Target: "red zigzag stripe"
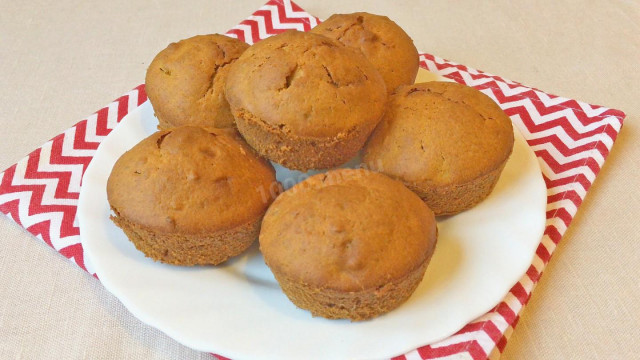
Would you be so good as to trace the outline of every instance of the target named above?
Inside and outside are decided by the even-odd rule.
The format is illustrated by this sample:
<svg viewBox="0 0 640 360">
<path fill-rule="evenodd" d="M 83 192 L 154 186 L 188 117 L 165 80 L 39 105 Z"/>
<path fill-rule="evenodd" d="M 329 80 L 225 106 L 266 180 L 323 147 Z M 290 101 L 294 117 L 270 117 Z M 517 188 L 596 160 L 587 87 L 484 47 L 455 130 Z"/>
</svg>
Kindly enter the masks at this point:
<svg viewBox="0 0 640 360">
<path fill-rule="evenodd" d="M 550 225 L 545 230 L 545 235 L 546 235 L 557 245 L 559 242 L 562 236 L 558 229 L 554 226 Z"/>
<path fill-rule="evenodd" d="M 575 154 L 582 153 L 587 153 L 594 149 L 600 153 L 605 158 L 609 155 L 609 150 L 603 142 L 595 140 L 572 148 L 568 147 L 555 133 L 550 135 L 537 138 L 532 138 L 526 141 L 530 146 L 534 146 L 549 143 L 565 157 L 569 157 Z"/>
<path fill-rule="evenodd" d="M 438 60 L 430 54 L 421 54 L 421 66 L 427 67 L 427 63 L 439 70 L 455 70 L 446 76 L 463 83 L 473 84 L 486 79 L 491 80 L 473 86 L 478 89 L 490 91 L 510 116 L 519 118 L 521 122 L 532 134 L 528 142 L 532 146 L 548 143 L 565 157 L 585 153 L 584 158 L 562 164 L 543 148 L 535 152 L 555 173 L 586 166 L 597 175 L 601 166 L 587 153 L 593 149 L 606 158 L 610 150 L 602 140 L 602 136 L 609 136 L 614 142 L 618 133 L 613 125 L 605 121 L 592 130 L 582 132 L 576 129 L 566 116 L 536 124 L 524 106 L 509 107 L 510 103 L 523 100 L 529 101 L 537 112 L 534 116 L 544 116 L 569 109 L 584 127 L 612 116 L 622 125 L 624 113 L 614 109 L 608 109 L 599 115 L 589 117 L 577 101 L 569 99 L 547 106 L 540 98 L 539 90 L 508 81 L 498 76 L 492 75 L 444 60 Z M 0 183 L 0 194 L 23 192 L 30 192 L 29 214 L 56 213 L 62 216 L 61 238 L 79 235 L 79 228 L 72 226 L 77 207 L 69 205 L 41 205 L 45 185 L 11 185 L 15 175 L 16 164 L 5 171 Z M 37 149 L 27 157 L 25 177 L 33 179 L 58 179 L 59 183 L 55 191 L 55 198 L 77 200 L 78 193 L 69 191 L 71 176 L 69 172 L 51 171 L 38 171 L 41 149 Z M 562 176 L 556 179 L 544 178 L 547 188 L 562 187 L 560 193 L 547 196 L 547 203 L 551 204 L 567 199 L 579 208 L 583 200 L 576 191 L 570 188 L 575 182 L 588 190 L 592 184 L 583 172 L 569 176 Z M 487 355 L 476 339 L 439 347 L 425 346 L 417 349 L 419 355 L 425 359 L 467 353 L 474 359 L 485 359 Z M 81 164 L 84 172 L 92 156 L 62 155 L 64 133 L 52 139 L 50 164 Z M 488 335 L 502 353 L 507 339 L 491 319 L 468 324 L 457 334 L 481 331 Z M 87 135 L 92 135 L 87 119 L 75 124 L 75 132 L 73 140 L 73 149 L 96 150 L 100 142 L 87 141 Z M 279 23 L 300 24 L 307 30 L 311 27 L 309 18 L 287 18 L 283 0 L 272 0 L 266 5 L 275 6 Z M 112 129 L 108 128 L 109 107 L 100 110 L 96 113 L 95 136 L 108 136 Z M 501 316 L 514 328 L 520 318 L 504 300 L 494 308 L 493 314 Z M 58 251 L 66 257 L 74 259 L 79 266 L 85 269 L 82 246 L 74 243 Z M 51 246 L 50 232 L 51 228 L 50 219 L 31 225 L 27 230 L 42 237 L 45 242 Z M 0 204 L 0 211 L 9 214 L 20 225 L 19 208 L 21 198 Z M 272 12 L 263 8 L 253 14 L 257 17 L 263 17 L 267 34 L 276 34 L 286 30 L 273 28 Z M 136 96 L 134 92 L 116 99 L 117 123 L 128 113 L 130 96 Z M 546 213 L 547 219 L 559 218 L 567 227 L 573 218 L 564 206 Z M 521 283 L 516 283 L 509 292 L 524 306 L 531 295 Z M 556 226 L 548 223 L 544 232 L 556 245 L 563 236 Z M 248 25 L 253 42 L 260 41 L 257 20 L 245 20 L 241 24 Z M 553 249 L 549 250 L 541 242 L 536 251 L 537 256 L 546 264 L 549 260 Z M 562 131 L 574 141 L 587 140 L 586 144 L 573 147 L 563 143 L 558 134 Z M 141 105 L 147 99 L 143 84 L 132 91 L 137 91 L 137 106 Z M 526 274 L 535 283 L 540 279 L 541 273 L 532 264 Z M 505 85 L 510 89 L 521 87 L 528 90 L 507 96 L 500 85 Z M 245 32 L 238 29 L 232 29 L 227 34 L 235 34 L 240 40 L 244 40 Z M 556 133 L 536 138 L 534 134 L 551 129 Z M 304 12 L 299 6 L 291 2 L 292 11 Z M 549 95 L 550 99 L 559 99 L 554 95 Z M 404 355 L 393 359 L 407 359 Z"/>
<path fill-rule="evenodd" d="M 579 173 L 574 176 L 569 176 L 551 180 L 543 174 L 543 178 L 547 186 L 547 189 L 552 189 L 552 188 L 565 186 L 569 184 L 578 183 L 587 191 L 592 184 L 586 177 L 583 173 Z"/>
<path fill-rule="evenodd" d="M 293 24 L 301 24 L 305 32 L 311 29 L 311 25 L 308 18 L 288 18 L 282 1 L 270 1 L 264 6 L 275 6 L 277 9 L 278 19 L 280 23 Z M 274 23 L 271 10 L 262 8 L 257 11 L 252 15 L 255 17 L 262 17 L 264 20 L 266 34 L 271 35 L 279 34 L 289 29 L 278 29 L 273 26 Z M 257 20 L 253 19 L 248 19 L 241 22 L 240 24 L 249 26 L 253 44 L 261 40 Z M 231 29 L 226 33 L 235 35 L 240 40 L 247 42 L 244 31 L 239 29 Z M 304 12 L 297 4 L 292 3 L 292 10 L 296 12 Z"/>
<path fill-rule="evenodd" d="M 284 11 L 284 7 L 279 5 L 275 5 L 278 9 L 277 13 L 279 22 L 286 24 L 302 24 L 305 32 L 311 29 L 310 21 L 306 18 L 287 18 Z M 271 10 L 263 9 L 265 10 L 258 10 L 253 16 L 261 16 L 265 18 L 265 26 L 268 34 L 272 34 L 279 33 L 285 30 L 279 29 L 275 29 L 273 26 L 272 14 Z"/>
<path fill-rule="evenodd" d="M 618 132 L 609 124 L 603 124 L 593 129 L 584 132 L 580 132 L 574 128 L 566 117 L 562 116 L 552 120 L 548 120 L 538 124 L 532 118 L 527 109 L 523 106 L 517 106 L 504 109 L 505 113 L 511 117 L 518 115 L 522 122 L 531 133 L 541 132 L 549 129 L 556 128 L 562 129 L 573 141 L 577 141 L 593 137 L 598 135 L 605 134 L 615 141 Z"/>
<path fill-rule="evenodd" d="M 565 200 L 569 200 L 573 202 L 576 207 L 579 207 L 582 202 L 582 199 L 578 193 L 573 190 L 567 190 L 547 197 L 547 204 L 551 204 L 558 201 Z"/>
<path fill-rule="evenodd" d="M 43 205 L 42 199 L 46 185 L 27 185 L 16 187 L 23 191 L 31 191 L 31 201 L 29 205 L 29 215 L 44 213 L 62 213 L 63 217 L 61 222 L 60 237 L 72 236 L 78 234 L 78 229 L 72 225 L 77 211 L 76 205 Z M 26 174 L 40 174 L 44 175 L 47 173 L 37 173 L 37 166 L 40 156 L 40 151 L 28 160 Z M 62 187 L 67 188 L 69 184 L 69 180 L 70 174 L 58 172 L 54 174 L 60 174 L 58 184 L 58 188 Z M 47 228 L 46 235 L 50 245 L 49 229 Z M 75 197 L 72 199 L 77 199 L 77 193 L 73 193 Z M 46 178 L 45 176 L 37 178 Z"/>
<path fill-rule="evenodd" d="M 422 359 L 436 359 L 440 357 L 444 357 L 458 354 L 469 353 L 474 360 L 486 359 L 487 355 L 479 344 L 475 341 L 471 340 L 440 347 L 425 346 L 417 349 L 418 353 Z"/>
<path fill-rule="evenodd" d="M 561 173 L 572 169 L 579 168 L 585 166 L 589 167 L 596 176 L 601 168 L 595 159 L 591 157 L 586 157 L 581 159 L 570 161 L 566 163 L 562 164 L 557 161 L 546 149 L 540 149 L 535 151 L 536 156 L 540 158 L 557 174 L 561 175 Z"/>
<path fill-rule="evenodd" d="M 480 89 L 490 89 L 496 96 L 499 103 L 504 104 L 524 100 L 530 100 L 532 105 L 535 107 L 539 115 L 543 116 L 551 114 L 556 112 L 569 110 L 573 112 L 582 125 L 587 126 L 595 122 L 601 121 L 605 118 L 612 116 L 605 113 L 591 117 L 587 115 L 577 101 L 572 99 L 565 99 L 561 102 L 556 104 L 546 105 L 539 95 L 541 91 L 530 88 L 526 91 L 511 95 L 506 95 L 505 93 L 496 81 L 490 81 L 473 87 Z M 502 83 L 511 89 L 525 86 L 513 86 L 506 83 Z M 556 96 L 548 96 L 552 99 L 559 98 Z"/>
<path fill-rule="evenodd" d="M 74 258 L 78 266 L 82 268 L 83 270 L 87 271 L 84 261 L 84 254 L 83 249 L 80 243 L 71 245 L 64 248 L 59 251 L 62 255 L 68 258 Z"/>
<path fill-rule="evenodd" d="M 426 60 L 428 60 L 435 65 L 438 70 L 454 68 L 459 72 L 463 72 L 468 75 L 474 80 L 489 78 L 505 83 L 508 82 L 500 76 L 492 75 L 478 70 L 474 70 L 479 74 L 474 74 L 469 71 L 469 68 L 463 65 L 450 62 L 447 61 L 443 62 L 436 60 L 434 56 L 430 54 L 419 54 L 425 59 L 420 62 L 427 68 Z M 456 73 L 447 74 L 447 77 L 457 77 L 459 81 L 457 82 L 465 82 L 461 75 Z M 516 82 L 515 82 L 513 83 L 523 86 Z"/>
</svg>

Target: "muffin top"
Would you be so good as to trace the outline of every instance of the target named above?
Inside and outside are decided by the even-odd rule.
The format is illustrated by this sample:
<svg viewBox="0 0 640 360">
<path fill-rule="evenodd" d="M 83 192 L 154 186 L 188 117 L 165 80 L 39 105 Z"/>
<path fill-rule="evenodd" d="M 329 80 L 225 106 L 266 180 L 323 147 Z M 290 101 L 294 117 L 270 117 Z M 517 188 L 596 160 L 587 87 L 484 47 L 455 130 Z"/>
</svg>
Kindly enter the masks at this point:
<svg viewBox="0 0 640 360">
<path fill-rule="evenodd" d="M 381 74 L 386 84 L 389 93 L 401 85 L 414 83 L 419 67 L 419 56 L 413 41 L 405 31 L 388 17 L 361 12 L 347 14 L 334 14 L 310 31 L 338 40 L 348 46 L 359 49 Z"/>
<path fill-rule="evenodd" d="M 199 35 L 173 43 L 156 55 L 147 70 L 145 83 L 147 94 L 159 119 L 161 128 L 167 128 L 185 125 L 193 125 L 222 128 L 233 126 L 233 118 L 224 95 L 224 84 L 229 68 L 228 64 L 233 63 L 250 45 L 236 39 L 217 34 L 210 35 Z"/>
<path fill-rule="evenodd" d="M 119 215 L 141 226 L 169 233 L 192 234 L 206 233 L 233 228 L 259 219 L 277 194 L 278 188 L 273 167 L 268 162 L 257 156 L 232 130 L 208 129 L 186 126 L 155 133 L 143 140 L 121 156 L 114 165 L 107 186 L 108 199 L 112 209 Z"/>
<path fill-rule="evenodd" d="M 389 99 L 389 106 L 383 119 L 373 133 L 364 149 L 364 162 L 371 168 L 405 181 L 440 186 L 467 182 L 496 169 L 507 160 L 512 150 L 514 141 L 512 125 L 510 119 L 492 99 L 474 88 L 451 82 L 430 82 L 399 87 Z"/>
<path fill-rule="evenodd" d="M 362 169 L 339 169 L 312 176 L 280 195 L 268 210 L 263 220 L 259 239 L 260 248 L 269 267 L 276 273 L 284 274 L 288 279 L 319 287 L 342 291 L 359 291 L 378 287 L 391 281 L 401 279 L 420 266 L 433 252 L 436 239 L 436 225 L 434 215 L 424 202 L 401 183 L 382 174 Z"/>
<path fill-rule="evenodd" d="M 365 126 L 374 127 L 383 113 L 387 95 L 383 79 L 371 63 L 367 61 L 359 51 L 347 47 L 335 40 L 316 34 L 300 32 L 291 30 L 263 40 L 250 47 L 234 64 L 230 70 L 226 84 L 226 95 L 234 113 L 244 113 L 263 123 L 269 130 L 310 138 L 331 138 L 347 134 L 355 129 Z"/>
</svg>

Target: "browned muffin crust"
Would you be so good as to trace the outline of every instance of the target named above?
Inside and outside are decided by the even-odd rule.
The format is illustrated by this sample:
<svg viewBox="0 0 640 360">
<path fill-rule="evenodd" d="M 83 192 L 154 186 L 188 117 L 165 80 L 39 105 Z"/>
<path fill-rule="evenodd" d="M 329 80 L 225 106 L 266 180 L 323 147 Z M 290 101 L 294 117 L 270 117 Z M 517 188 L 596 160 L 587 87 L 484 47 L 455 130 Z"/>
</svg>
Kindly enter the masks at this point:
<svg viewBox="0 0 640 360">
<path fill-rule="evenodd" d="M 185 125 L 224 128 L 234 126 L 234 120 L 224 94 L 224 86 L 229 66 L 250 46 L 242 41 L 219 34 L 199 35 L 173 43 L 156 55 L 147 70 L 145 82 L 147 95 L 159 120 L 159 129 L 165 129 Z"/>
<path fill-rule="evenodd" d="M 401 85 L 414 83 L 419 67 L 419 57 L 418 52 L 411 38 L 401 27 L 387 17 L 363 12 L 358 12 L 349 14 L 334 14 L 310 31 L 338 40 L 348 46 L 359 49 L 381 74 L 390 93 Z"/>
<path fill-rule="evenodd" d="M 225 91 L 239 130 L 248 143 L 262 155 L 287 167 L 299 170 L 326 168 L 339 165 L 347 161 L 356 154 L 383 114 L 387 96 L 383 79 L 372 65 L 356 50 L 349 48 L 334 40 L 316 34 L 289 31 L 264 40 L 252 46 L 239 58 L 229 72 Z"/>
<path fill-rule="evenodd" d="M 122 229 L 136 248 L 148 257 L 160 262 L 175 265 L 216 265 L 224 262 L 230 258 L 240 254 L 250 247 L 258 235 L 261 222 L 261 217 L 246 224 L 231 228 L 204 234 L 194 234 L 162 233 L 128 220 L 117 213 L 116 209 L 112 209 L 116 215 L 111 217 L 115 224 Z"/>
<path fill-rule="evenodd" d="M 299 307 L 310 311 L 315 316 L 361 320 L 372 318 L 396 308 L 410 296 L 421 281 L 435 247 L 437 233 L 434 215 L 424 202 L 401 183 L 382 174 L 362 169 L 339 169 L 313 176 L 291 188 L 276 199 L 264 217 L 259 239 L 261 251 L 267 264 L 290 300 Z"/>
<path fill-rule="evenodd" d="M 245 250 L 257 237 L 260 221 L 279 189 L 273 167 L 265 160 L 257 156 L 235 131 L 186 126 L 154 133 L 121 156 L 115 164 L 108 180 L 107 189 L 108 200 L 114 213 L 112 220 L 121 227 L 139 250 L 155 260 L 178 265 L 217 264 Z"/>
<path fill-rule="evenodd" d="M 450 215 L 468 209 L 486 198 L 494 187 L 511 153 L 514 141 L 512 124 L 509 118 L 494 101 L 476 89 L 456 83 L 444 82 L 430 82 L 399 87 L 390 98 L 386 114 L 368 141 L 363 152 L 363 160 L 370 169 L 382 172 L 401 181 L 423 199 L 437 215 Z"/>
</svg>

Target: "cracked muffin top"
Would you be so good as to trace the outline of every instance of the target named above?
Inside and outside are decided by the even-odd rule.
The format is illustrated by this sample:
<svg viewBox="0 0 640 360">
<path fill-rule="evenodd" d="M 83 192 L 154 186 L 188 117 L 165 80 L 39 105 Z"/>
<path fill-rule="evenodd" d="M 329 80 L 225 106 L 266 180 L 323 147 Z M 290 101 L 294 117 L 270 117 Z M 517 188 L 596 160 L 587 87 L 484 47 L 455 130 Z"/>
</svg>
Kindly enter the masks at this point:
<svg viewBox="0 0 640 360">
<path fill-rule="evenodd" d="M 199 35 L 173 43 L 156 55 L 147 70 L 145 82 L 147 95 L 159 120 L 159 128 L 164 129 L 185 125 L 193 125 L 222 128 L 233 126 L 234 120 L 224 95 L 224 84 L 230 65 L 250 46 L 246 43 L 223 35 L 213 34 L 211 35 Z"/>
<path fill-rule="evenodd" d="M 274 272 L 285 275 L 289 280 L 313 286 L 343 291 L 359 291 L 374 288 L 403 278 L 429 259 L 435 247 L 437 232 L 434 214 L 422 200 L 401 183 L 382 174 L 362 169 L 338 169 L 310 177 L 281 194 L 267 211 L 264 217 L 259 238 L 260 249 L 268 265 Z"/>
<path fill-rule="evenodd" d="M 414 83 L 419 67 L 419 56 L 416 48 L 411 38 L 401 27 L 387 17 L 361 12 L 347 14 L 334 14 L 310 31 L 335 39 L 348 46 L 359 49 L 381 74 L 386 84 L 389 94 L 399 86 Z"/>
<path fill-rule="evenodd" d="M 412 183 L 426 183 L 437 186 L 461 183 L 469 181 L 497 169 L 504 163 L 511 153 L 514 141 L 513 129 L 510 119 L 492 99 L 476 89 L 453 82 L 428 82 L 418 84 L 401 86 L 390 96 L 388 109 L 383 119 L 371 135 L 364 149 L 363 159 L 371 168 Z"/>
<path fill-rule="evenodd" d="M 288 31 L 258 42 L 243 53 L 230 69 L 226 86 L 226 95 L 234 113 L 247 113 L 270 130 L 302 137 L 317 138 L 332 138 L 364 126 L 373 128 L 383 114 L 387 96 L 383 79 L 370 62 L 358 51 L 348 47 L 335 40 L 316 34 L 293 31 Z"/>
<path fill-rule="evenodd" d="M 148 229 L 172 233 L 195 234 L 230 229 L 259 219 L 278 193 L 279 186 L 275 178 L 275 172 L 270 163 L 254 154 L 253 150 L 232 129 L 219 129 L 184 126 L 168 130 L 159 131 L 146 138 L 122 155 L 116 162 L 108 179 L 107 190 L 109 203 L 117 215 Z"/>
</svg>

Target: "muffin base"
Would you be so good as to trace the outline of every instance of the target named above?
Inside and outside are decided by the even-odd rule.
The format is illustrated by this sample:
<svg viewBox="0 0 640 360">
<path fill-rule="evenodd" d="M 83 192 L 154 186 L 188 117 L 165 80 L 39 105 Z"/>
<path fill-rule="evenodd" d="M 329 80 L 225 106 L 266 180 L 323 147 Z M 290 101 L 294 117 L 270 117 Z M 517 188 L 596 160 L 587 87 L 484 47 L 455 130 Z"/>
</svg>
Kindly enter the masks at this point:
<svg viewBox="0 0 640 360">
<path fill-rule="evenodd" d="M 332 138 L 317 138 L 303 137 L 287 133 L 286 128 L 280 129 L 266 123 L 244 109 L 240 109 L 233 111 L 237 127 L 247 143 L 261 155 L 290 169 L 305 171 L 312 169 L 325 169 L 342 165 L 354 157 L 363 146 L 367 138 L 374 128 L 377 122 L 370 125 L 366 125 L 361 128 L 342 133 Z"/>
<path fill-rule="evenodd" d="M 297 307 L 310 311 L 314 317 L 318 316 L 330 319 L 349 319 L 353 321 L 363 321 L 379 316 L 396 308 L 406 301 L 413 293 L 422 280 L 431 258 L 431 254 L 422 264 L 404 277 L 379 286 L 375 288 L 348 292 L 327 288 L 317 287 L 290 279 L 283 274 L 272 271 L 281 288 L 285 294 Z"/>
<path fill-rule="evenodd" d="M 432 210 L 436 216 L 453 215 L 473 207 L 485 199 L 493 190 L 500 177 L 508 159 L 508 157 L 499 167 L 466 183 L 435 187 L 422 183 L 412 183 L 403 181 L 406 186 L 420 197 Z"/>
<path fill-rule="evenodd" d="M 137 249 L 153 260 L 169 264 L 185 266 L 202 265 L 217 265 L 245 251 L 258 237 L 261 222 L 261 218 L 254 221 L 228 230 L 224 230 L 208 234 L 194 234 L 160 233 L 136 224 L 121 216 L 111 216 L 112 221 L 123 230 L 129 239 Z"/>
</svg>

